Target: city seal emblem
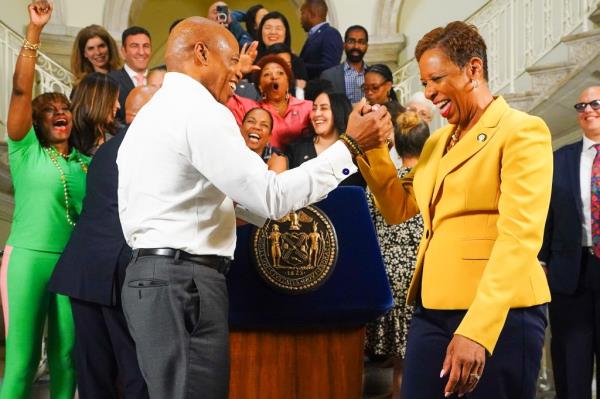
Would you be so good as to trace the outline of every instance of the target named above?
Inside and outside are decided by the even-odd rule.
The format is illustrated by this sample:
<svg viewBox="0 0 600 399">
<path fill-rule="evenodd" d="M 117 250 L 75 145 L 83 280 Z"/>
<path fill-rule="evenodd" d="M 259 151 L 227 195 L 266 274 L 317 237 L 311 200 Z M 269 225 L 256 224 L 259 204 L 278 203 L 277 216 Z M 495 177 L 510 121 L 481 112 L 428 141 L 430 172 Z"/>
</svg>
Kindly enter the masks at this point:
<svg viewBox="0 0 600 399">
<path fill-rule="evenodd" d="M 296 212 L 292 212 L 278 220 L 268 220 L 263 227 L 255 229 L 252 236 L 252 254 L 258 273 L 265 282 L 276 289 L 291 294 L 299 294 L 314 290 L 324 283 L 331 275 L 334 269 L 339 251 L 336 233 L 331 221 L 323 211 L 314 206 L 308 206 Z"/>
</svg>

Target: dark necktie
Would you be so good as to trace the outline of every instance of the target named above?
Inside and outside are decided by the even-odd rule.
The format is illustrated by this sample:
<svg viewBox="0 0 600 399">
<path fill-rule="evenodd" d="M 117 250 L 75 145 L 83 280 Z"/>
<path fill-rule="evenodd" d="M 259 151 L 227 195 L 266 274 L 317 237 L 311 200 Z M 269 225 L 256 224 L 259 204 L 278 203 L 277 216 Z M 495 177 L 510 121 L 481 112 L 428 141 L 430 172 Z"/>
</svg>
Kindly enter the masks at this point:
<svg viewBox="0 0 600 399">
<path fill-rule="evenodd" d="M 597 151 L 592 165 L 591 178 L 591 221 L 592 243 L 593 250 L 596 257 L 600 258 L 600 144 L 594 144 L 593 148 Z"/>
</svg>

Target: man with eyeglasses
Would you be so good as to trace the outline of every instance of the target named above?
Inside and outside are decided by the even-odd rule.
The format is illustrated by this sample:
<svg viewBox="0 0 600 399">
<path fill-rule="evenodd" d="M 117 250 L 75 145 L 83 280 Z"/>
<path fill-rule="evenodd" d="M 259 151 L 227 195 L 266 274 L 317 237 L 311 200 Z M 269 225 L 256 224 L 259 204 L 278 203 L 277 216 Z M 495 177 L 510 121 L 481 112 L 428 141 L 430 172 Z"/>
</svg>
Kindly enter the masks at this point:
<svg viewBox="0 0 600 399">
<path fill-rule="evenodd" d="M 539 259 L 547 274 L 552 297 L 549 309 L 550 323 L 552 331 L 551 352 L 556 389 L 558 399 L 570 398 L 592 399 L 592 379 L 595 359 L 598 366 L 600 358 L 600 86 L 593 86 L 585 89 L 574 106 L 583 135 L 582 140 L 561 148 L 554 153 L 554 173 L 551 199 L 542 248 L 539 255 Z M 596 391 L 600 390 L 600 367 L 596 366 Z"/>
<path fill-rule="evenodd" d="M 321 79 L 329 80 L 333 85 L 334 91 L 344 93 L 353 104 L 357 103 L 364 95 L 363 89 L 365 70 L 367 66 L 363 59 L 368 49 L 368 32 L 363 26 L 357 25 L 352 25 L 346 31 L 344 37 L 344 51 L 346 55 L 346 60 L 341 64 L 328 69 L 322 72 Z"/>
</svg>

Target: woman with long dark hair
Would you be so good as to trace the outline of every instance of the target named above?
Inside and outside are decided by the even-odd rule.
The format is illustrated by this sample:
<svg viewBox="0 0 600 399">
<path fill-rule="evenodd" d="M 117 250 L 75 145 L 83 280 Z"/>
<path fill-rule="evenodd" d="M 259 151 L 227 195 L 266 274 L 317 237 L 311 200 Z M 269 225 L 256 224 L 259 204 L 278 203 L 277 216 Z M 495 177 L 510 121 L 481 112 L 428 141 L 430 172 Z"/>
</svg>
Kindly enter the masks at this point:
<svg viewBox="0 0 600 399">
<path fill-rule="evenodd" d="M 112 137 L 118 128 L 115 119 L 116 113 L 120 106 L 118 100 L 119 88 L 117 83 L 106 74 L 94 72 L 87 75 L 74 90 L 72 97 L 73 133 L 70 138 L 70 143 L 83 153 L 89 156 L 93 155 L 99 146 Z"/>
<path fill-rule="evenodd" d="M 324 92 L 316 97 L 310 113 L 310 124 L 306 130 L 303 137 L 288 145 L 283 153 L 284 157 L 277 157 L 271 169 L 278 172 L 297 167 L 307 161 L 316 157 L 337 141 L 342 133 L 346 131 L 349 116 L 352 110 L 352 106 L 345 94 Z M 366 184 L 360 173 L 356 173 L 344 180 L 340 185 L 355 185 L 365 187 Z"/>
<path fill-rule="evenodd" d="M 11 229 L 2 260 L 0 284 L 6 333 L 6 361 L 0 399 L 28 399 L 40 358 L 44 324 L 48 325 L 48 362 L 50 370 L 50 390 L 53 399 L 72 399 L 75 391 L 75 375 L 72 353 L 74 342 L 74 328 L 69 299 L 65 296 L 48 293 L 48 281 L 77 221 L 85 191 L 85 181 L 89 159 L 69 143 L 73 122 L 68 99 L 60 93 L 45 93 L 32 100 L 35 66 L 41 31 L 51 17 L 52 4 L 45 0 L 39 0 L 28 6 L 30 20 L 24 42 L 16 62 L 7 124 L 9 161 L 15 196 L 15 208 Z"/>
<path fill-rule="evenodd" d="M 265 15 L 261 21 L 258 30 L 258 55 L 257 60 L 266 55 L 268 47 L 281 42 L 291 49 L 291 32 L 287 18 L 281 12 L 273 11 Z M 303 60 L 295 54 L 291 53 L 291 68 L 300 88 L 304 88 L 305 84 L 308 79 L 308 75 Z"/>
</svg>

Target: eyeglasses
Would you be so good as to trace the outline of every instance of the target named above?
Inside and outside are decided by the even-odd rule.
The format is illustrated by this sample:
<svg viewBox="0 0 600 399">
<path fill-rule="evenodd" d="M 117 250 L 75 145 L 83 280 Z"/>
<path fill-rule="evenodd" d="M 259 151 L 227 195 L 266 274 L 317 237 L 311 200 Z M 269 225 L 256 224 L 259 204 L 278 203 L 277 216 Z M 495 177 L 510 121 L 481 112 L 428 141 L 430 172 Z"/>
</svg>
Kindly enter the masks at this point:
<svg viewBox="0 0 600 399">
<path fill-rule="evenodd" d="M 355 45 L 357 44 L 363 46 L 367 44 L 367 41 L 363 39 L 359 39 L 349 38 L 350 39 L 346 39 L 345 43 L 349 45 Z"/>
<path fill-rule="evenodd" d="M 586 103 L 587 102 L 583 102 L 577 103 L 574 106 L 575 110 L 579 113 L 583 113 L 589 104 L 592 110 L 596 111 L 600 109 L 600 99 L 597 99 Z"/>
<path fill-rule="evenodd" d="M 361 85 L 361 90 L 362 88 L 363 92 L 372 91 L 377 91 L 382 87 L 385 82 L 381 84 L 377 84 L 369 85 L 365 84 Z"/>
</svg>

